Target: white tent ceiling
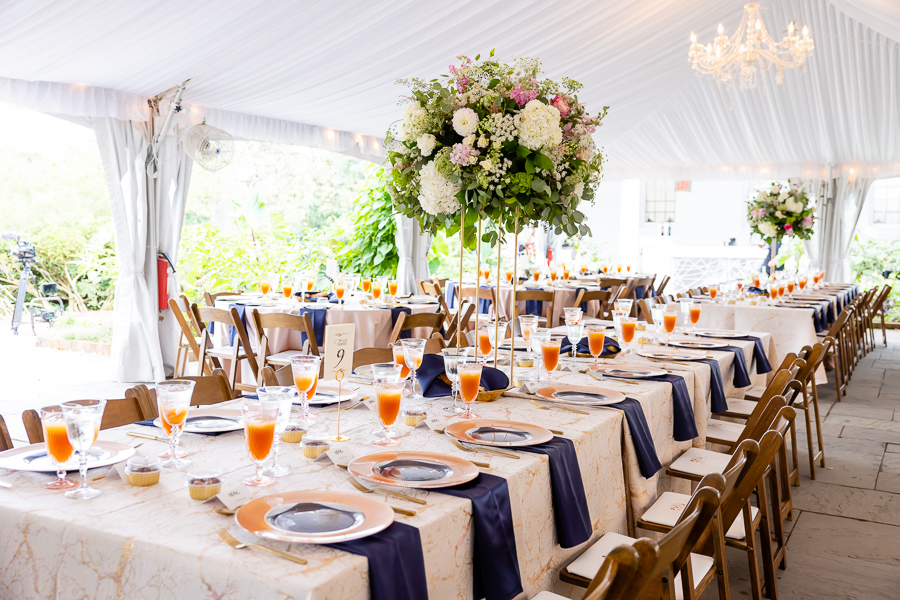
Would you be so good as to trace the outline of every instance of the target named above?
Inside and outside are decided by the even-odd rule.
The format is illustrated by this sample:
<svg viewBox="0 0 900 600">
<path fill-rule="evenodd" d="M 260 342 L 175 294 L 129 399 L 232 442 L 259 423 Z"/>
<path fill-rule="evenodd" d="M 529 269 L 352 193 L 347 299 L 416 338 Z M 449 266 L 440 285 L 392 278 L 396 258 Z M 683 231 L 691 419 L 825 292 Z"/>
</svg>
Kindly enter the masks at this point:
<svg viewBox="0 0 900 600">
<path fill-rule="evenodd" d="M 687 59 L 688 35 L 693 29 L 702 41 L 711 39 L 720 21 L 732 32 L 742 13 L 742 0 L 570 0 L 462 0 L 450 3 L 416 0 L 261 1 L 257 0 L 146 0 L 142 2 L 31 0 L 0 5 L 0 98 L 55 113 L 146 119 L 146 98 L 193 77 L 184 98 L 201 114 L 240 137 L 306 144 L 373 158 L 381 154 L 379 139 L 399 113 L 396 101 L 404 90 L 392 82 L 401 76 L 435 77 L 462 52 L 470 55 L 496 48 L 501 59 L 532 55 L 541 59 L 550 78 L 574 77 L 586 85 L 580 97 L 596 110 L 610 104 L 611 112 L 596 135 L 609 154 L 609 177 L 659 175 L 724 177 L 798 174 L 821 175 L 829 164 L 841 169 L 853 164 L 870 172 L 900 170 L 900 11 L 896 0 L 762 0 L 762 18 L 777 39 L 789 19 L 809 26 L 816 45 L 805 72 L 787 71 L 784 86 L 774 88 L 774 77 L 765 77 L 766 89 L 730 93 L 692 71 Z"/>
</svg>

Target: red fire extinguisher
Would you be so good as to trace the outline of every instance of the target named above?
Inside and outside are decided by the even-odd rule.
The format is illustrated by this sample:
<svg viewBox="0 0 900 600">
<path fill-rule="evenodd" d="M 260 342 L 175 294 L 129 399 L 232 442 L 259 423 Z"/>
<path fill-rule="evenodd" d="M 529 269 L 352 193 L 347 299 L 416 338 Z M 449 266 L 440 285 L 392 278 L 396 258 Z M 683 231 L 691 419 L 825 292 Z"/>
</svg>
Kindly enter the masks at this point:
<svg viewBox="0 0 900 600">
<path fill-rule="evenodd" d="M 165 310 L 169 308 L 168 303 L 168 270 L 171 266 L 172 273 L 175 273 L 175 268 L 168 257 L 165 253 L 159 252 L 157 263 L 158 271 L 158 294 L 159 310 Z"/>
<path fill-rule="evenodd" d="M 547 261 L 548 267 L 552 264 L 554 256 L 554 252 L 553 248 L 549 248 L 547 251 Z"/>
</svg>

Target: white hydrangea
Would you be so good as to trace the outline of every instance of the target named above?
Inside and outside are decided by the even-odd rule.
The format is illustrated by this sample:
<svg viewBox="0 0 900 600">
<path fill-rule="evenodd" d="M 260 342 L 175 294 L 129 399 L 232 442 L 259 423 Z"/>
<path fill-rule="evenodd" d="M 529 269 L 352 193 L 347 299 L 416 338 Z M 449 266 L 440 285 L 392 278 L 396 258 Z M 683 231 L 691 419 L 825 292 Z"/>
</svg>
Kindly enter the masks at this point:
<svg viewBox="0 0 900 600">
<path fill-rule="evenodd" d="M 761 203 L 768 202 L 768 196 L 766 192 L 762 191 L 760 191 L 757 196 L 755 201 Z"/>
<path fill-rule="evenodd" d="M 554 107 L 546 104 L 536 99 L 528 102 L 515 118 L 515 122 L 520 143 L 533 151 L 546 147 L 559 145 L 562 140 L 562 132 L 560 126 L 560 112 Z"/>
<path fill-rule="evenodd" d="M 778 196 L 778 202 L 782 203 L 783 202 L 789 197 L 789 192 L 787 191 L 782 191 Z"/>
<path fill-rule="evenodd" d="M 440 174 L 434 162 L 430 160 L 421 170 L 419 174 L 420 180 L 420 190 L 419 201 L 424 211 L 432 215 L 456 213 L 462 206 L 455 196 L 459 191 L 461 187 L 460 183 L 451 181 Z"/>
<path fill-rule="evenodd" d="M 408 104 L 404 110 L 403 119 L 396 139 L 403 141 L 417 139 L 424 129 L 427 112 L 425 108 L 418 102 L 412 102 Z"/>
<path fill-rule="evenodd" d="M 419 136 L 417 140 L 417 145 L 423 156 L 430 156 L 434 149 L 436 144 L 436 139 L 434 135 L 425 133 Z"/>
<path fill-rule="evenodd" d="M 785 209 L 792 213 L 801 213 L 804 209 L 803 203 L 799 200 L 791 197 L 786 200 L 785 205 Z"/>
<path fill-rule="evenodd" d="M 583 182 L 579 182 L 575 187 L 573 193 L 573 195 L 581 199 L 584 191 L 584 187 L 585 187 Z"/>
<path fill-rule="evenodd" d="M 766 221 L 759 224 L 758 227 L 759 231 L 767 237 L 771 238 L 775 238 L 777 235 L 777 230 L 774 224 L 770 222 Z"/>
<path fill-rule="evenodd" d="M 473 110 L 469 108 L 461 108 L 455 112 L 452 121 L 453 127 L 457 134 L 465 138 L 473 134 L 477 131 L 479 120 L 477 113 Z"/>
</svg>

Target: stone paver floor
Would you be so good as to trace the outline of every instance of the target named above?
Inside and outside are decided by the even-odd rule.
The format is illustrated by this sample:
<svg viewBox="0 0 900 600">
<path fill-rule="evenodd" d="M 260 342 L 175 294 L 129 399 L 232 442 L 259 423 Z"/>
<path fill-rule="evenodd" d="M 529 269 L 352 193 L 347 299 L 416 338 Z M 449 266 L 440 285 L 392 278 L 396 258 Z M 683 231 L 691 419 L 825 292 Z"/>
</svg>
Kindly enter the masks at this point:
<svg viewBox="0 0 900 600">
<path fill-rule="evenodd" d="M 801 485 L 793 490 L 795 522 L 785 522 L 790 534 L 787 546 L 787 569 L 778 573 L 778 598 L 793 600 L 847 599 L 862 600 L 876 599 L 897 600 L 900 596 L 900 331 L 889 329 L 887 348 L 883 345 L 880 331 L 876 348 L 861 361 L 844 396 L 837 403 L 832 373 L 828 373 L 830 385 L 819 387 L 820 406 L 824 417 L 823 431 L 827 469 L 817 468 L 815 481 L 810 480 L 802 413 L 798 414 Z M 742 552 L 729 549 L 729 576 L 732 598 L 751 598 L 746 557 Z M 702 596 L 702 600 L 718 598 L 714 585 Z"/>
</svg>

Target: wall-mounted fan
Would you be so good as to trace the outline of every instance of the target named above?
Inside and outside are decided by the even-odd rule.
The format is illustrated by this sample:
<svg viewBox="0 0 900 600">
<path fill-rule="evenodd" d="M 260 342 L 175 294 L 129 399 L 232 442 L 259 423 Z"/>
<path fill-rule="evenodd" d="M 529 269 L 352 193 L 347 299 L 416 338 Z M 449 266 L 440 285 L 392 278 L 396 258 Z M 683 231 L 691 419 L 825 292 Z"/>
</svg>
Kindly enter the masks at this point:
<svg viewBox="0 0 900 600">
<path fill-rule="evenodd" d="M 203 123 L 191 127 L 184 133 L 184 150 L 195 162 L 208 171 L 218 171 L 227 165 L 232 159 L 234 152 L 234 141 L 232 135 L 223 130 L 206 124 L 204 119 Z"/>
</svg>

